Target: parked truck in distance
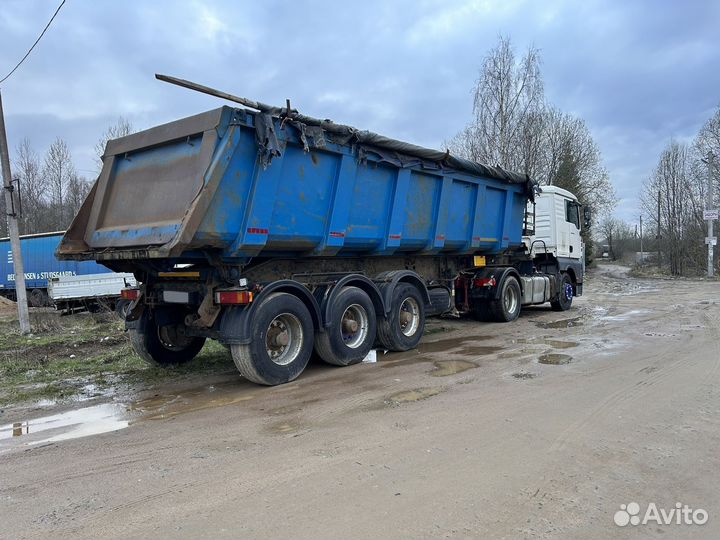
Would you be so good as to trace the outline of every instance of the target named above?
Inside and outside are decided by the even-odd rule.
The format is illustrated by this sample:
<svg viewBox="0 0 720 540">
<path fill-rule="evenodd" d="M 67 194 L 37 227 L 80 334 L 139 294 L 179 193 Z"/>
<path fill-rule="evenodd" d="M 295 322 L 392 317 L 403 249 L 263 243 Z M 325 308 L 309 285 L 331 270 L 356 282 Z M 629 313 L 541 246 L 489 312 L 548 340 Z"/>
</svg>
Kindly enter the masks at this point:
<svg viewBox="0 0 720 540">
<path fill-rule="evenodd" d="M 47 289 L 49 280 L 53 278 L 112 272 L 108 268 L 93 261 L 59 260 L 54 255 L 64 235 L 64 231 L 51 232 L 25 235 L 20 237 L 21 248 L 24 264 L 25 282 L 27 291 L 28 303 L 34 307 L 38 307 L 50 305 Z M 12 251 L 9 238 L 0 238 L 0 295 L 16 301 L 16 285 Z"/>
<path fill-rule="evenodd" d="M 56 308 L 67 314 L 71 314 L 79 310 L 97 311 L 103 309 L 116 311 L 123 319 L 130 304 L 129 300 L 122 298 L 121 293 L 123 289 L 138 285 L 133 274 L 125 273 L 103 272 L 104 273 L 53 277 L 48 282 L 48 294 L 51 302 Z"/>
<path fill-rule="evenodd" d="M 580 235 L 582 209 L 575 196 L 559 188 L 539 188 L 529 177 L 348 127 L 259 104 L 258 110 L 224 107 L 111 141 L 106 146 L 103 171 L 57 251 L 60 259 L 94 260 L 118 272 L 132 272 L 140 285 L 123 290 L 123 296 L 132 302 L 125 321 L 135 351 L 149 362 L 165 366 L 191 360 L 209 338 L 227 345 L 242 376 L 257 383 L 273 386 L 293 380 L 303 372 L 313 351 L 327 363 L 344 366 L 360 362 L 375 344 L 395 352 L 414 348 L 422 338 L 426 318 L 447 313 L 472 315 L 481 320 L 514 321 L 523 306 L 550 303 L 555 310 L 568 310 L 583 286 L 583 245 Z M 492 332 L 492 326 L 478 327 L 478 331 Z"/>
</svg>

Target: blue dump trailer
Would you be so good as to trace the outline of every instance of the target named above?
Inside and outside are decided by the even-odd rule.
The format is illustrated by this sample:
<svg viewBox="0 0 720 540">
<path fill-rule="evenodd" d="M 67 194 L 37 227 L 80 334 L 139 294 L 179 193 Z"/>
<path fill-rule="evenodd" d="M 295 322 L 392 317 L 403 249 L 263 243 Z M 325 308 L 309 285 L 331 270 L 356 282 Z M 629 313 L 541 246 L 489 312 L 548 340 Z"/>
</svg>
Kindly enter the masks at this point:
<svg viewBox="0 0 720 540">
<path fill-rule="evenodd" d="M 61 261 L 54 256 L 65 231 L 21 235 L 21 249 L 23 257 L 26 287 L 28 294 L 28 302 L 35 307 L 45 306 L 49 304 L 47 292 L 48 282 L 52 278 L 111 272 L 108 268 L 98 264 L 94 261 Z M 15 300 L 16 294 L 15 272 L 11 247 L 9 238 L 0 238 L 0 295 Z"/>
<path fill-rule="evenodd" d="M 291 381 L 301 374 L 314 350 L 325 362 L 343 366 L 360 362 L 373 346 L 400 352 L 418 345 L 428 316 L 467 313 L 480 319 L 510 321 L 518 317 L 521 305 L 551 302 L 555 309 L 569 309 L 573 296 L 582 292 L 581 246 L 563 260 L 547 236 L 538 248 L 532 240 L 533 203 L 538 187 L 527 177 L 338 124 L 301 115 L 290 109 L 259 106 L 260 112 L 227 106 L 108 142 L 102 172 L 57 251 L 62 260 L 95 260 L 119 272 L 133 272 L 140 285 L 122 292 L 132 303 L 125 320 L 134 348 L 147 362 L 164 365 L 189 361 L 209 338 L 227 345 L 241 374 L 255 383 L 274 385 Z M 560 196 L 561 220 L 580 228 L 577 198 L 566 192 Z"/>
</svg>

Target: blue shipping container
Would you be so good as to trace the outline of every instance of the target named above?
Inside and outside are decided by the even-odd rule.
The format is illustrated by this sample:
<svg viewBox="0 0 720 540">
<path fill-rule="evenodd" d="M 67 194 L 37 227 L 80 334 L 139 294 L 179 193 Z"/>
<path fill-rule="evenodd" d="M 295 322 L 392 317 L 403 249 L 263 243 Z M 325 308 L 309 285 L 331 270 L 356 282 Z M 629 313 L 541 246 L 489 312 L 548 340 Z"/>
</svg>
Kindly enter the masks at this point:
<svg viewBox="0 0 720 540">
<path fill-rule="evenodd" d="M 26 286 L 27 290 L 47 288 L 49 279 L 55 277 L 81 275 L 110 272 L 108 268 L 91 261 L 59 261 L 54 254 L 65 232 L 61 231 L 21 236 L 21 248 L 23 257 Z M 15 286 L 15 270 L 10 242 L 8 238 L 1 238 L 0 243 L 0 291 L 12 291 L 1 293 L 5 296 L 14 296 Z"/>
</svg>

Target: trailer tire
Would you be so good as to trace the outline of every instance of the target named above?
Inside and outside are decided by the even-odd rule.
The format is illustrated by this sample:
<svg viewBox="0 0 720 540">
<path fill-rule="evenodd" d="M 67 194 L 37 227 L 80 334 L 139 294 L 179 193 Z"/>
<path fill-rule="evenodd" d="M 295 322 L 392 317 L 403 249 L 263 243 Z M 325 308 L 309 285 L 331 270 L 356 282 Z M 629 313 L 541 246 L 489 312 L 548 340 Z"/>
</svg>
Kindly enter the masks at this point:
<svg viewBox="0 0 720 540">
<path fill-rule="evenodd" d="M 241 375 L 254 383 L 271 386 L 287 383 L 297 378 L 306 367 L 313 350 L 314 329 L 311 315 L 304 303 L 292 294 L 279 292 L 270 294 L 256 307 L 250 322 L 251 334 L 254 338 L 249 344 L 231 344 L 231 351 L 233 360 Z"/>
<path fill-rule="evenodd" d="M 508 275 L 502 282 L 499 298 L 490 302 L 490 311 L 495 321 L 500 322 L 510 322 L 516 320 L 520 314 L 521 304 L 521 289 L 518 281 L 513 275 Z"/>
<path fill-rule="evenodd" d="M 205 344 L 205 337 L 192 337 L 178 335 L 176 327 L 170 326 L 158 327 L 154 321 L 144 321 L 138 329 L 129 330 L 131 344 L 136 354 L 151 365 L 158 367 L 167 367 L 186 363 L 195 358 Z"/>
<path fill-rule="evenodd" d="M 423 337 L 425 322 L 425 307 L 421 292 L 413 285 L 405 283 L 399 283 L 393 291 L 390 304 L 390 311 L 387 316 L 378 321 L 378 340 L 382 347 L 392 351 L 401 352 L 415 348 Z"/>
<path fill-rule="evenodd" d="M 551 308 L 555 311 L 566 311 L 570 309 L 572 305 L 573 293 L 573 286 L 571 278 L 567 273 L 563 273 L 560 285 L 560 291 L 557 300 L 551 302 Z"/>
<path fill-rule="evenodd" d="M 348 286 L 342 288 L 338 294 L 331 300 L 332 304 L 329 308 L 329 325 L 324 332 L 317 334 L 315 338 L 315 350 L 322 360 L 330 364 L 340 366 L 346 366 L 358 363 L 367 355 L 374 343 L 377 331 L 377 323 L 374 305 L 367 293 L 358 287 Z"/>
</svg>

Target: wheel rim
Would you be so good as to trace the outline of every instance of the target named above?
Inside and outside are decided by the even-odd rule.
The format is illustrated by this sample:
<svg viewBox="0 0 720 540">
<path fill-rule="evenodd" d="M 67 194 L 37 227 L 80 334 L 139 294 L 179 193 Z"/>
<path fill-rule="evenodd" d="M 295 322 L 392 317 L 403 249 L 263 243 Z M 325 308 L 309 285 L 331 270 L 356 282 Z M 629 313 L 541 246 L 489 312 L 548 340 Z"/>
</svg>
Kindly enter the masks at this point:
<svg viewBox="0 0 720 540">
<path fill-rule="evenodd" d="M 180 333 L 177 326 L 170 325 L 168 326 L 164 326 L 158 327 L 158 337 L 161 344 L 167 349 L 173 351 L 179 351 L 188 347 L 192 342 L 193 338 Z"/>
<path fill-rule="evenodd" d="M 369 317 L 364 307 L 358 304 L 352 304 L 347 308 L 343 314 L 341 322 L 341 332 L 343 341 L 346 346 L 354 349 L 359 347 L 364 344 L 367 338 L 369 330 Z"/>
<path fill-rule="evenodd" d="M 411 297 L 407 297 L 401 304 L 399 312 L 399 321 L 402 334 L 409 337 L 416 333 L 420 324 L 420 309 L 419 305 L 415 299 Z"/>
<path fill-rule="evenodd" d="M 517 308 L 518 302 L 518 297 L 516 289 L 508 284 L 508 286 L 506 286 L 503 300 L 506 313 L 511 314 L 515 312 Z"/>
<path fill-rule="evenodd" d="M 268 356 L 273 363 L 283 366 L 290 364 L 299 356 L 302 346 L 304 338 L 301 323 L 298 317 L 289 313 L 284 313 L 275 317 L 270 323 L 267 329 L 265 341 L 265 345 Z"/>
</svg>

